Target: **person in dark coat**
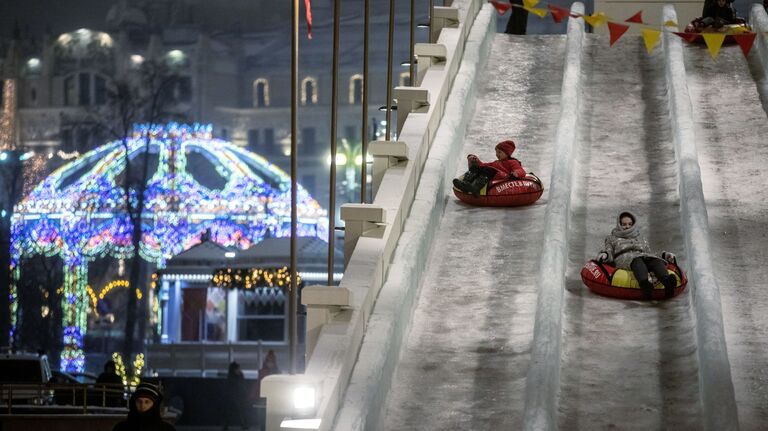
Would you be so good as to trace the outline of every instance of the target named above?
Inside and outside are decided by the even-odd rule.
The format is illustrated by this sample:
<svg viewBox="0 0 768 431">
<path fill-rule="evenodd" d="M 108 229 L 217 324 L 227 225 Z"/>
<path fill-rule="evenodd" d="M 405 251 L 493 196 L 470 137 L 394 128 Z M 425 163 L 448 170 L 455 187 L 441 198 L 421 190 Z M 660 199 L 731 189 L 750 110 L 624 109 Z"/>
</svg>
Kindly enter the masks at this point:
<svg viewBox="0 0 768 431">
<path fill-rule="evenodd" d="M 662 252 L 661 258 L 651 253 L 651 249 L 636 223 L 636 217 L 630 211 L 622 211 L 617 218 L 617 224 L 609 235 L 605 238 L 604 247 L 598 256 L 597 260 L 611 262 L 618 268 L 631 270 L 639 283 L 644 299 L 652 298 L 653 284 L 649 278 L 649 271 L 665 286 L 665 295 L 668 299 L 673 296 L 677 281 L 675 277 L 667 272 L 666 261 L 675 262 L 674 253 Z"/>
<path fill-rule="evenodd" d="M 736 12 L 734 9 L 730 0 L 706 0 L 704 7 L 701 22 L 702 25 L 706 27 L 711 26 L 717 28 L 737 22 Z"/>
<path fill-rule="evenodd" d="M 510 18 L 505 29 L 505 33 L 508 34 L 525 35 L 527 30 L 528 11 L 522 8 L 523 4 L 523 0 L 511 0 L 510 3 L 514 5 L 518 5 L 518 7 L 512 6 Z"/>
<path fill-rule="evenodd" d="M 486 163 L 482 162 L 476 155 L 472 154 L 467 156 L 468 162 L 468 172 L 464 174 L 463 178 L 454 179 L 453 183 L 456 188 L 466 193 L 477 195 L 484 186 L 491 180 L 499 181 L 509 179 L 520 179 L 525 178 L 526 172 L 518 160 L 512 157 L 512 155 L 516 148 L 515 143 L 511 140 L 505 140 L 496 145 L 495 149 L 496 151 L 497 160 Z"/>
<path fill-rule="evenodd" d="M 248 393 L 244 376 L 239 363 L 232 361 L 229 366 L 227 378 L 227 393 L 224 420 L 224 425 L 223 429 L 227 430 L 230 423 L 239 423 L 242 429 L 245 430 L 249 428 L 247 401 L 248 403 Z"/>
<path fill-rule="evenodd" d="M 111 407 L 124 406 L 124 399 L 122 393 L 124 386 L 122 378 L 116 373 L 116 365 L 113 360 L 109 360 L 104 365 L 103 372 L 97 377 L 96 386 L 109 390 L 109 391 L 105 393 L 103 398 L 105 406 Z M 98 394 L 100 395 L 98 404 L 101 404 L 101 393 Z"/>
<path fill-rule="evenodd" d="M 163 397 L 158 387 L 150 383 L 142 382 L 131 397 L 129 405 L 129 412 L 126 420 L 122 421 L 115 425 L 112 431 L 177 431 L 173 425 L 163 421 L 161 415 L 161 405 Z"/>
</svg>

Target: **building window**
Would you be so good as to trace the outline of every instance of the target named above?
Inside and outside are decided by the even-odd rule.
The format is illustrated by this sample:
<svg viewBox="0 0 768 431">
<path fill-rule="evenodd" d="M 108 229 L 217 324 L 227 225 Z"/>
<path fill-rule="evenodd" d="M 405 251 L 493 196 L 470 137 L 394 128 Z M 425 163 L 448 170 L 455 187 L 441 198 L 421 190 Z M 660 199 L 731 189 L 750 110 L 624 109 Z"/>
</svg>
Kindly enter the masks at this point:
<svg viewBox="0 0 768 431">
<path fill-rule="evenodd" d="M 270 128 L 264 129 L 263 137 L 264 143 L 263 141 L 264 151 L 268 154 L 273 154 L 275 145 L 274 133 L 274 129 Z"/>
<path fill-rule="evenodd" d="M 255 80 L 253 84 L 253 107 L 265 107 L 269 106 L 269 87 L 268 82 L 266 78 L 260 78 Z"/>
<path fill-rule="evenodd" d="M 259 130 L 255 129 L 250 129 L 247 133 L 247 142 L 248 147 L 251 151 L 255 151 L 258 149 L 259 143 Z"/>
<path fill-rule="evenodd" d="M 301 103 L 304 105 L 313 104 L 311 105 L 317 104 L 318 99 L 317 90 L 317 80 L 312 77 L 307 77 L 302 81 L 301 90 Z"/>
<path fill-rule="evenodd" d="M 401 72 L 399 76 L 399 86 L 410 86 L 410 72 Z"/>
<path fill-rule="evenodd" d="M 286 302 L 282 290 L 275 288 L 260 288 L 253 291 L 238 290 L 237 334 L 238 341 L 267 341 L 278 342 L 285 341 L 286 335 Z"/>
<path fill-rule="evenodd" d="M 307 127 L 309 128 L 303 128 L 301 132 L 301 139 L 303 148 L 306 153 L 312 155 L 317 155 L 316 132 L 315 128 Z"/>
<path fill-rule="evenodd" d="M 107 100 L 106 78 L 97 74 L 84 72 L 79 74 L 66 77 L 63 82 L 63 101 L 65 106 L 79 106 L 102 105 L 106 104 Z"/>
<path fill-rule="evenodd" d="M 361 104 L 363 97 L 363 78 L 361 74 L 357 74 L 350 77 L 349 92 L 349 103 L 353 105 Z"/>
</svg>

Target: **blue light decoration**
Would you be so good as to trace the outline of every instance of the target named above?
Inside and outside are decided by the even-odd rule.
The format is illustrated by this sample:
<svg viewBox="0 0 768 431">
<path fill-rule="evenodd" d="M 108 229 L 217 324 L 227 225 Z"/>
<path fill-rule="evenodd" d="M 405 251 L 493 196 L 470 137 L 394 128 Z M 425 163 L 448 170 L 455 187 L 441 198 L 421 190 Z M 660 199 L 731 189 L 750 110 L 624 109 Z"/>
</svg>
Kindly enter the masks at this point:
<svg viewBox="0 0 768 431">
<path fill-rule="evenodd" d="M 146 183 L 139 256 L 162 269 L 166 260 L 200 242 L 204 233 L 210 232 L 210 240 L 222 245 L 244 249 L 261 241 L 265 236 L 290 237 L 290 178 L 283 171 L 260 156 L 213 137 L 211 125 L 171 123 L 157 126 L 137 125 L 127 143 L 127 160 L 138 162 L 145 151 L 148 136 L 151 167 Z M 22 258 L 36 255 L 59 256 L 64 260 L 65 275 L 62 290 L 64 349 L 61 358 L 61 370 L 82 371 L 84 366 L 83 341 L 87 328 L 88 296 L 88 262 L 104 257 L 124 259 L 133 256 L 132 229 L 121 177 L 125 168 L 126 147 L 122 141 L 114 141 L 89 152 L 51 174 L 16 206 L 12 220 L 11 268 L 17 281 L 20 274 L 19 262 Z M 315 236 L 327 241 L 328 233 L 327 212 L 299 185 L 298 192 L 298 236 Z M 12 331 L 15 331 L 18 295 L 15 286 L 11 286 Z M 134 206 L 138 201 L 138 191 L 130 188 L 128 198 Z M 187 164 L 190 157 L 196 157 L 195 163 Z"/>
</svg>

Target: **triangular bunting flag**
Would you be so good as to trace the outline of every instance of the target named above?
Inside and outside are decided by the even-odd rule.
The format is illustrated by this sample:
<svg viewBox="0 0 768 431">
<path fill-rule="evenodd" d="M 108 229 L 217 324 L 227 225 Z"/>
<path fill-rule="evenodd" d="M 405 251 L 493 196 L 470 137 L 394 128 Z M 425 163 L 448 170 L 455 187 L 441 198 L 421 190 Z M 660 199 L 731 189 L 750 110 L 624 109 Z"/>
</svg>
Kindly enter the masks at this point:
<svg viewBox="0 0 768 431">
<path fill-rule="evenodd" d="M 625 22 L 632 23 L 636 23 L 643 24 L 642 17 L 642 11 L 639 11 L 631 17 L 626 20 L 625 21 Z"/>
<path fill-rule="evenodd" d="M 689 43 L 692 43 L 698 39 L 701 35 L 700 33 L 694 33 L 678 32 L 674 32 L 672 33 L 680 37 L 684 40 Z"/>
<path fill-rule="evenodd" d="M 553 19 L 555 23 L 560 23 L 564 18 L 570 14 L 569 10 L 552 4 L 548 4 L 547 6 L 551 13 Z"/>
<path fill-rule="evenodd" d="M 666 27 L 676 27 L 677 29 L 678 25 L 677 22 L 676 22 L 672 20 L 667 20 L 669 21 L 664 22 L 663 26 Z"/>
<path fill-rule="evenodd" d="M 598 13 L 591 15 L 593 16 L 584 16 L 585 21 L 589 24 L 594 28 L 596 28 L 606 23 L 607 22 L 607 18 L 604 13 L 600 12 L 602 13 Z"/>
<path fill-rule="evenodd" d="M 709 52 L 712 58 L 716 58 L 718 54 L 723 42 L 725 38 L 725 35 L 721 33 L 702 33 L 702 37 L 703 37 L 706 44 Z"/>
<path fill-rule="evenodd" d="M 656 44 L 658 43 L 661 33 L 659 30 L 651 29 L 645 28 L 647 29 L 642 29 L 642 36 L 648 53 L 651 54 Z"/>
<path fill-rule="evenodd" d="M 624 20 L 624 22 L 633 22 L 638 24 L 642 24 L 643 22 L 643 11 L 641 11 Z"/>
<path fill-rule="evenodd" d="M 539 0 L 523 0 L 523 5 L 524 9 L 530 9 L 535 7 L 539 2 Z"/>
<path fill-rule="evenodd" d="M 499 1 L 493 0 L 491 2 L 491 3 L 497 11 L 499 15 L 503 15 L 504 14 L 510 9 L 512 5 L 509 3 L 503 3 Z"/>
<path fill-rule="evenodd" d="M 306 15 L 305 14 L 307 25 L 307 35 L 308 39 L 312 39 L 312 35 L 311 31 L 312 27 L 312 21 L 311 4 L 311 0 L 305 0 L 304 3 L 305 3 Z"/>
<path fill-rule="evenodd" d="M 532 13 L 542 18 L 547 15 L 547 11 L 546 9 L 538 8 L 532 8 L 524 7 L 524 9 L 531 13 Z"/>
<path fill-rule="evenodd" d="M 618 24 L 611 22 L 607 23 L 609 29 L 610 39 L 610 47 L 629 29 L 629 26 Z"/>
<path fill-rule="evenodd" d="M 743 54 L 747 56 L 754 42 L 757 33 L 744 33 L 746 34 L 734 35 L 732 36 L 736 41 L 742 50 Z"/>
</svg>

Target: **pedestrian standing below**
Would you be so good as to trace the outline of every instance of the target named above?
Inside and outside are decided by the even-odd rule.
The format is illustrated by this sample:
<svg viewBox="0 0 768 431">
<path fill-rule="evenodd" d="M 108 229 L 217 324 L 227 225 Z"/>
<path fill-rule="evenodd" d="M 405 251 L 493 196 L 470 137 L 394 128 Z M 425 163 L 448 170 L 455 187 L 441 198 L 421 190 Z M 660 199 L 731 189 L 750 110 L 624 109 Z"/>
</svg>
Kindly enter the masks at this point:
<svg viewBox="0 0 768 431">
<path fill-rule="evenodd" d="M 177 431 L 174 426 L 162 420 L 161 413 L 161 405 L 163 397 L 158 387 L 150 383 L 142 382 L 131 397 L 129 405 L 129 412 L 126 420 L 119 422 L 113 429 L 113 431 Z"/>
<path fill-rule="evenodd" d="M 248 421 L 247 391 L 245 377 L 238 362 L 230 362 L 227 377 L 227 393 L 225 418 L 223 429 L 226 431 L 231 423 L 239 423 L 243 430 L 247 430 L 249 426 Z"/>
<path fill-rule="evenodd" d="M 101 388 L 106 393 L 99 399 L 104 401 L 104 405 L 110 407 L 125 406 L 123 395 L 124 386 L 122 378 L 116 373 L 116 365 L 113 360 L 109 360 L 104 365 L 103 372 L 97 377 L 96 386 Z"/>
</svg>

